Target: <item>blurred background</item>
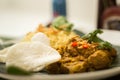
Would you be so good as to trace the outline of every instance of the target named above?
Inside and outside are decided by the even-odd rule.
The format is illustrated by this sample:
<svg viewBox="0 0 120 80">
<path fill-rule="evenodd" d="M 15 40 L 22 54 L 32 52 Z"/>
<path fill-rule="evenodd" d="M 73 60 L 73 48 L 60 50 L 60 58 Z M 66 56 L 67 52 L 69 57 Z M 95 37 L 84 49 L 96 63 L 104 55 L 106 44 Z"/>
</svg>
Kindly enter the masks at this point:
<svg viewBox="0 0 120 80">
<path fill-rule="evenodd" d="M 40 23 L 45 25 L 50 23 L 52 19 L 54 19 L 56 16 L 61 15 L 66 16 L 67 19 L 75 24 L 75 28 L 76 27 L 80 29 L 88 31 L 91 30 L 98 28 L 120 30 L 120 7 L 119 9 L 120 0 L 0 0 L 0 35 L 13 36 L 15 37 L 23 35 L 30 31 L 34 30 Z"/>
<path fill-rule="evenodd" d="M 64 16 L 70 21 L 74 24 L 74 28 L 78 29 L 85 33 L 87 33 L 95 29 L 104 29 L 104 34 L 100 36 L 101 38 L 110 42 L 113 44 L 118 45 L 120 45 L 120 0 L 0 0 L 0 37 L 3 36 L 20 37 L 24 35 L 28 32 L 32 31 L 40 24 L 48 25 L 54 18 L 60 15 Z M 116 76 L 116 79 L 112 78 L 114 79 L 111 78 L 111 80 L 118 80 Z M 109 78 L 108 80 L 110 80 Z"/>
</svg>

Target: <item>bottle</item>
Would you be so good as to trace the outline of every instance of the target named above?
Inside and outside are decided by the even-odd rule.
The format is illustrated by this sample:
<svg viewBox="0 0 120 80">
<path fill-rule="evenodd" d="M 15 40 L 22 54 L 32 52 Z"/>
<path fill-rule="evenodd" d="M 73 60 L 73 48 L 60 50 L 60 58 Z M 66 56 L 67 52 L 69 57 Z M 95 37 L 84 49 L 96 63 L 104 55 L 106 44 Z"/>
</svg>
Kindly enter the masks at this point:
<svg viewBox="0 0 120 80">
<path fill-rule="evenodd" d="M 102 0 L 104 5 L 104 10 L 102 14 L 102 20 L 101 18 L 102 22 L 102 28 L 105 29 L 118 30 L 120 30 L 120 6 L 119 8 L 116 4 L 116 1 L 114 0 Z"/>
<path fill-rule="evenodd" d="M 66 18 L 66 0 L 53 0 L 53 16 L 54 18 L 58 16 L 65 16 Z"/>
<path fill-rule="evenodd" d="M 120 30 L 120 6 L 113 6 L 108 8 L 103 12 L 102 20 L 103 26 L 104 29 L 119 30 Z"/>
</svg>

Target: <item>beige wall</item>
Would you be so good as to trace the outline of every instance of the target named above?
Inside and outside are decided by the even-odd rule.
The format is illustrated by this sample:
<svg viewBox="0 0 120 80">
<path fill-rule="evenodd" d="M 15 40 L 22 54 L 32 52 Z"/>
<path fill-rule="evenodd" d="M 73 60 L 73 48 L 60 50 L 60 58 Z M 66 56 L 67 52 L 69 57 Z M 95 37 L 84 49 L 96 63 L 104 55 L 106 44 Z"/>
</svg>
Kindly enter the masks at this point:
<svg viewBox="0 0 120 80">
<path fill-rule="evenodd" d="M 52 18 L 52 0 L 0 0 L 0 34 L 15 35 L 22 35 L 20 34 L 25 33 L 35 28 L 40 23 L 49 23 Z M 77 27 L 82 27 L 86 26 L 90 28 L 94 28 L 96 27 L 97 19 L 97 4 L 98 0 L 67 0 L 67 7 L 68 19 L 74 22 L 79 25 L 83 25 Z M 15 33 L 17 34 L 14 34 Z"/>
<path fill-rule="evenodd" d="M 90 27 L 96 27 L 97 23 L 97 16 L 98 4 L 98 0 L 67 0 L 68 4 L 68 9 L 69 7 L 68 12 L 69 18 L 74 20 L 79 21 L 80 24 L 88 26 L 87 25 Z"/>
</svg>

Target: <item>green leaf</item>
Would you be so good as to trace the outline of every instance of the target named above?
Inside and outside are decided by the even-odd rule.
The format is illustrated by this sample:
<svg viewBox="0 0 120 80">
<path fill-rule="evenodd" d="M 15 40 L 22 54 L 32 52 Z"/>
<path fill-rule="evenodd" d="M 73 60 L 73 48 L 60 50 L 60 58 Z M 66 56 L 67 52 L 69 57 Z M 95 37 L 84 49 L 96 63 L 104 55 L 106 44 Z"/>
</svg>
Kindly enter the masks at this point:
<svg viewBox="0 0 120 80">
<path fill-rule="evenodd" d="M 99 30 L 96 30 L 86 35 L 82 36 L 82 38 L 88 40 L 89 43 L 94 42 L 101 42 L 102 40 L 96 36 L 98 35 L 96 34 L 100 34 L 104 32 L 102 31 L 98 29 Z"/>
<path fill-rule="evenodd" d="M 73 24 L 69 23 L 66 23 L 65 25 L 66 27 L 64 29 L 65 31 L 70 32 L 72 30 Z"/>
<path fill-rule="evenodd" d="M 101 49 L 111 49 L 112 47 L 112 46 L 109 42 L 105 41 L 104 41 L 98 37 L 97 38 L 97 34 L 100 34 L 104 32 L 102 31 L 98 29 L 99 30 L 96 30 L 86 35 L 82 36 L 82 39 L 88 40 L 89 43 L 95 42 L 99 43 L 99 44 L 98 48 Z"/>
<path fill-rule="evenodd" d="M 101 49 L 111 49 L 112 47 L 112 46 L 109 42 L 105 41 L 101 42 L 100 41 L 98 48 Z"/>
<path fill-rule="evenodd" d="M 20 68 L 13 66 L 11 66 L 7 68 L 7 72 L 8 74 L 19 75 L 31 75 L 31 73 Z"/>
<path fill-rule="evenodd" d="M 66 18 L 63 16 L 59 16 L 53 20 L 52 25 L 54 28 L 61 30 L 67 31 L 68 32 L 72 30 L 73 24 L 68 22 Z M 63 27 L 60 26 L 65 26 Z"/>
<path fill-rule="evenodd" d="M 53 26 L 58 27 L 66 23 L 67 23 L 67 21 L 65 17 L 61 16 L 60 16 L 56 18 L 55 18 L 52 23 Z"/>
</svg>

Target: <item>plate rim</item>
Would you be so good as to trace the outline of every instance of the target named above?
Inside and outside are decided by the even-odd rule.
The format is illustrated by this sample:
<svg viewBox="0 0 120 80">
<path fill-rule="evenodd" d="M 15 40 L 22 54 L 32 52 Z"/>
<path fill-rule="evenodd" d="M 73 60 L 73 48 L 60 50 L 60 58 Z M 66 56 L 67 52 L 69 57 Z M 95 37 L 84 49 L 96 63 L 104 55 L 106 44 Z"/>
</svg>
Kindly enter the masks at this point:
<svg viewBox="0 0 120 80">
<path fill-rule="evenodd" d="M 34 74 L 30 76 L 15 75 L 5 74 L 0 73 L 0 77 L 8 79 L 12 79 L 19 80 L 17 79 L 24 80 L 30 80 L 28 79 L 35 80 L 39 80 L 37 79 L 46 80 L 66 80 L 81 79 L 87 80 L 90 79 L 100 79 L 105 78 L 119 74 L 120 74 L 120 67 L 115 67 L 113 68 L 102 70 L 90 72 L 81 73 L 69 74 L 63 74 L 55 75 L 51 75 L 39 74 L 41 73 Z M 87 74 L 87 78 L 86 76 Z"/>
</svg>

